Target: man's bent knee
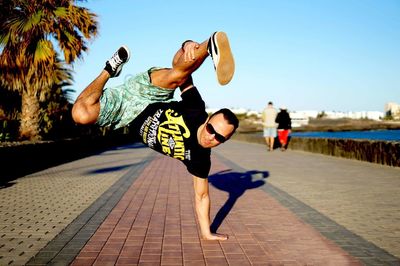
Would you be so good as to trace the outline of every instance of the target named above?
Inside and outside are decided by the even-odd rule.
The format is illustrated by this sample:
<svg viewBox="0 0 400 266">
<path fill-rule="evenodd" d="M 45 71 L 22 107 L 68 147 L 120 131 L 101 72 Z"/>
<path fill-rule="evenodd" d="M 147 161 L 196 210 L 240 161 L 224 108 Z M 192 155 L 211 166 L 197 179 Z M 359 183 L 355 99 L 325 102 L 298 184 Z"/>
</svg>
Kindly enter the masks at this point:
<svg viewBox="0 0 400 266">
<path fill-rule="evenodd" d="M 99 113 L 99 107 L 95 106 L 88 107 L 81 103 L 77 102 L 78 103 L 75 103 L 72 109 L 72 117 L 75 123 L 82 124 L 82 125 L 93 124 L 97 121 Z"/>
</svg>

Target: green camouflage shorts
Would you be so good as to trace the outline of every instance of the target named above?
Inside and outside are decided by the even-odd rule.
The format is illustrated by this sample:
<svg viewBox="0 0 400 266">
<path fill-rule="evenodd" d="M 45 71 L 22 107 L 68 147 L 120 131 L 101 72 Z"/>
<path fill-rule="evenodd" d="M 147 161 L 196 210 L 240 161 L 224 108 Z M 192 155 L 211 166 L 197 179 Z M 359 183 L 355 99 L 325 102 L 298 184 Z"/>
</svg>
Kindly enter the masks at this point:
<svg viewBox="0 0 400 266">
<path fill-rule="evenodd" d="M 105 88 L 100 99 L 100 113 L 96 123 L 101 126 L 109 126 L 115 129 L 126 126 L 136 118 L 149 104 L 157 102 L 169 102 L 173 100 L 174 90 L 158 87 L 151 84 L 150 79 L 150 73 L 159 69 L 154 67 L 145 72 L 139 74 L 126 80 L 122 85 L 110 88 Z"/>
</svg>

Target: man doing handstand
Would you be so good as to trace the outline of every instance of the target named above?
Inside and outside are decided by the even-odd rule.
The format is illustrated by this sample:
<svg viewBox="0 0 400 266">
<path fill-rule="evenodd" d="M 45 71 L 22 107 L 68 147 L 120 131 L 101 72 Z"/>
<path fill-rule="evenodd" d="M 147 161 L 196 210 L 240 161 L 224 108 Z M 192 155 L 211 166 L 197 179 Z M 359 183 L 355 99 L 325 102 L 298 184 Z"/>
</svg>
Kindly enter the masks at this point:
<svg viewBox="0 0 400 266">
<path fill-rule="evenodd" d="M 72 117 L 77 124 L 97 124 L 101 126 L 109 126 L 115 129 L 129 125 L 146 145 L 159 152 L 182 161 L 193 176 L 195 196 L 195 207 L 201 232 L 203 238 L 209 240 L 226 240 L 228 236 L 210 232 L 210 203 L 208 177 L 211 165 L 211 148 L 215 147 L 229 139 L 234 133 L 239 123 L 237 117 L 228 109 L 224 108 L 209 116 L 205 110 L 205 104 L 193 83 L 191 75 L 204 61 L 211 54 L 218 80 L 221 85 L 229 83 L 234 73 L 234 61 L 227 36 L 224 32 L 215 32 L 210 38 L 203 42 L 185 41 L 173 58 L 172 68 L 152 68 L 127 80 L 124 84 L 113 88 L 104 88 L 109 78 L 116 77 L 120 74 L 122 67 L 130 58 L 130 53 L 127 47 L 123 46 L 106 62 L 106 66 L 99 75 L 78 97 L 72 109 Z M 181 101 L 173 101 L 173 95 L 178 86 L 181 90 Z"/>
</svg>

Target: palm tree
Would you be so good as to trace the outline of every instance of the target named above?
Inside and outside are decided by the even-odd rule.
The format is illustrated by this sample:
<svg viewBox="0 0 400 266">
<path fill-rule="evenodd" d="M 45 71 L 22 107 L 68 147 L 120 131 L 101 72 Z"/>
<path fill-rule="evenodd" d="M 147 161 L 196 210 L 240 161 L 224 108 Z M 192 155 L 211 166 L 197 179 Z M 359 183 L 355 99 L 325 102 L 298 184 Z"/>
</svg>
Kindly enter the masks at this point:
<svg viewBox="0 0 400 266">
<path fill-rule="evenodd" d="M 44 137 L 48 137 L 50 132 L 52 132 L 55 126 L 56 125 L 61 123 L 65 114 L 70 113 L 72 107 L 70 101 L 70 93 L 75 91 L 67 87 L 72 85 L 73 80 L 72 77 L 72 73 L 70 69 L 64 68 L 60 65 L 60 67 L 54 72 L 54 76 L 53 78 L 54 82 L 52 87 L 50 91 L 44 95 L 44 100 L 40 104 L 40 121 L 41 135 Z M 52 136 L 55 138 L 58 136 Z"/>
<path fill-rule="evenodd" d="M 81 57 L 83 52 L 88 51 L 87 42 L 97 35 L 97 23 L 96 16 L 87 9 L 76 5 L 74 0 L 2 0 L 1 5 L 2 14 L 0 16 L 0 70 L 1 74 L 0 81 L 3 86 L 11 90 L 18 91 L 22 98 L 20 132 L 20 138 L 33 140 L 40 139 L 39 118 L 39 101 L 44 99 L 45 94 L 50 92 L 56 83 L 60 83 L 61 73 L 77 59 Z M 63 55 L 63 61 L 59 60 L 60 54 Z M 68 74 L 64 73 L 65 78 L 68 78 Z M 57 50 L 54 46 L 58 44 Z"/>
</svg>

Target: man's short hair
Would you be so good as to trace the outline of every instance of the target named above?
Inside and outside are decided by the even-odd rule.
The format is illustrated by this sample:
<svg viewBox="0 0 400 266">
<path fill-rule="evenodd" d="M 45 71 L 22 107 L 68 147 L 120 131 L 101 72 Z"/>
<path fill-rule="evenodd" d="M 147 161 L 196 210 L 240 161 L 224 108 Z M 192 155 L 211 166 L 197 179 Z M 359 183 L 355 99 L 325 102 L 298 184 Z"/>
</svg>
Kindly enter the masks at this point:
<svg viewBox="0 0 400 266">
<path fill-rule="evenodd" d="M 210 116 L 210 119 L 214 116 L 218 114 L 223 114 L 224 118 L 228 123 L 229 124 L 233 125 L 234 129 L 230 135 L 229 137 L 234 134 L 239 125 L 239 121 L 237 117 L 230 109 L 226 108 L 222 108 L 214 113 Z"/>
</svg>

